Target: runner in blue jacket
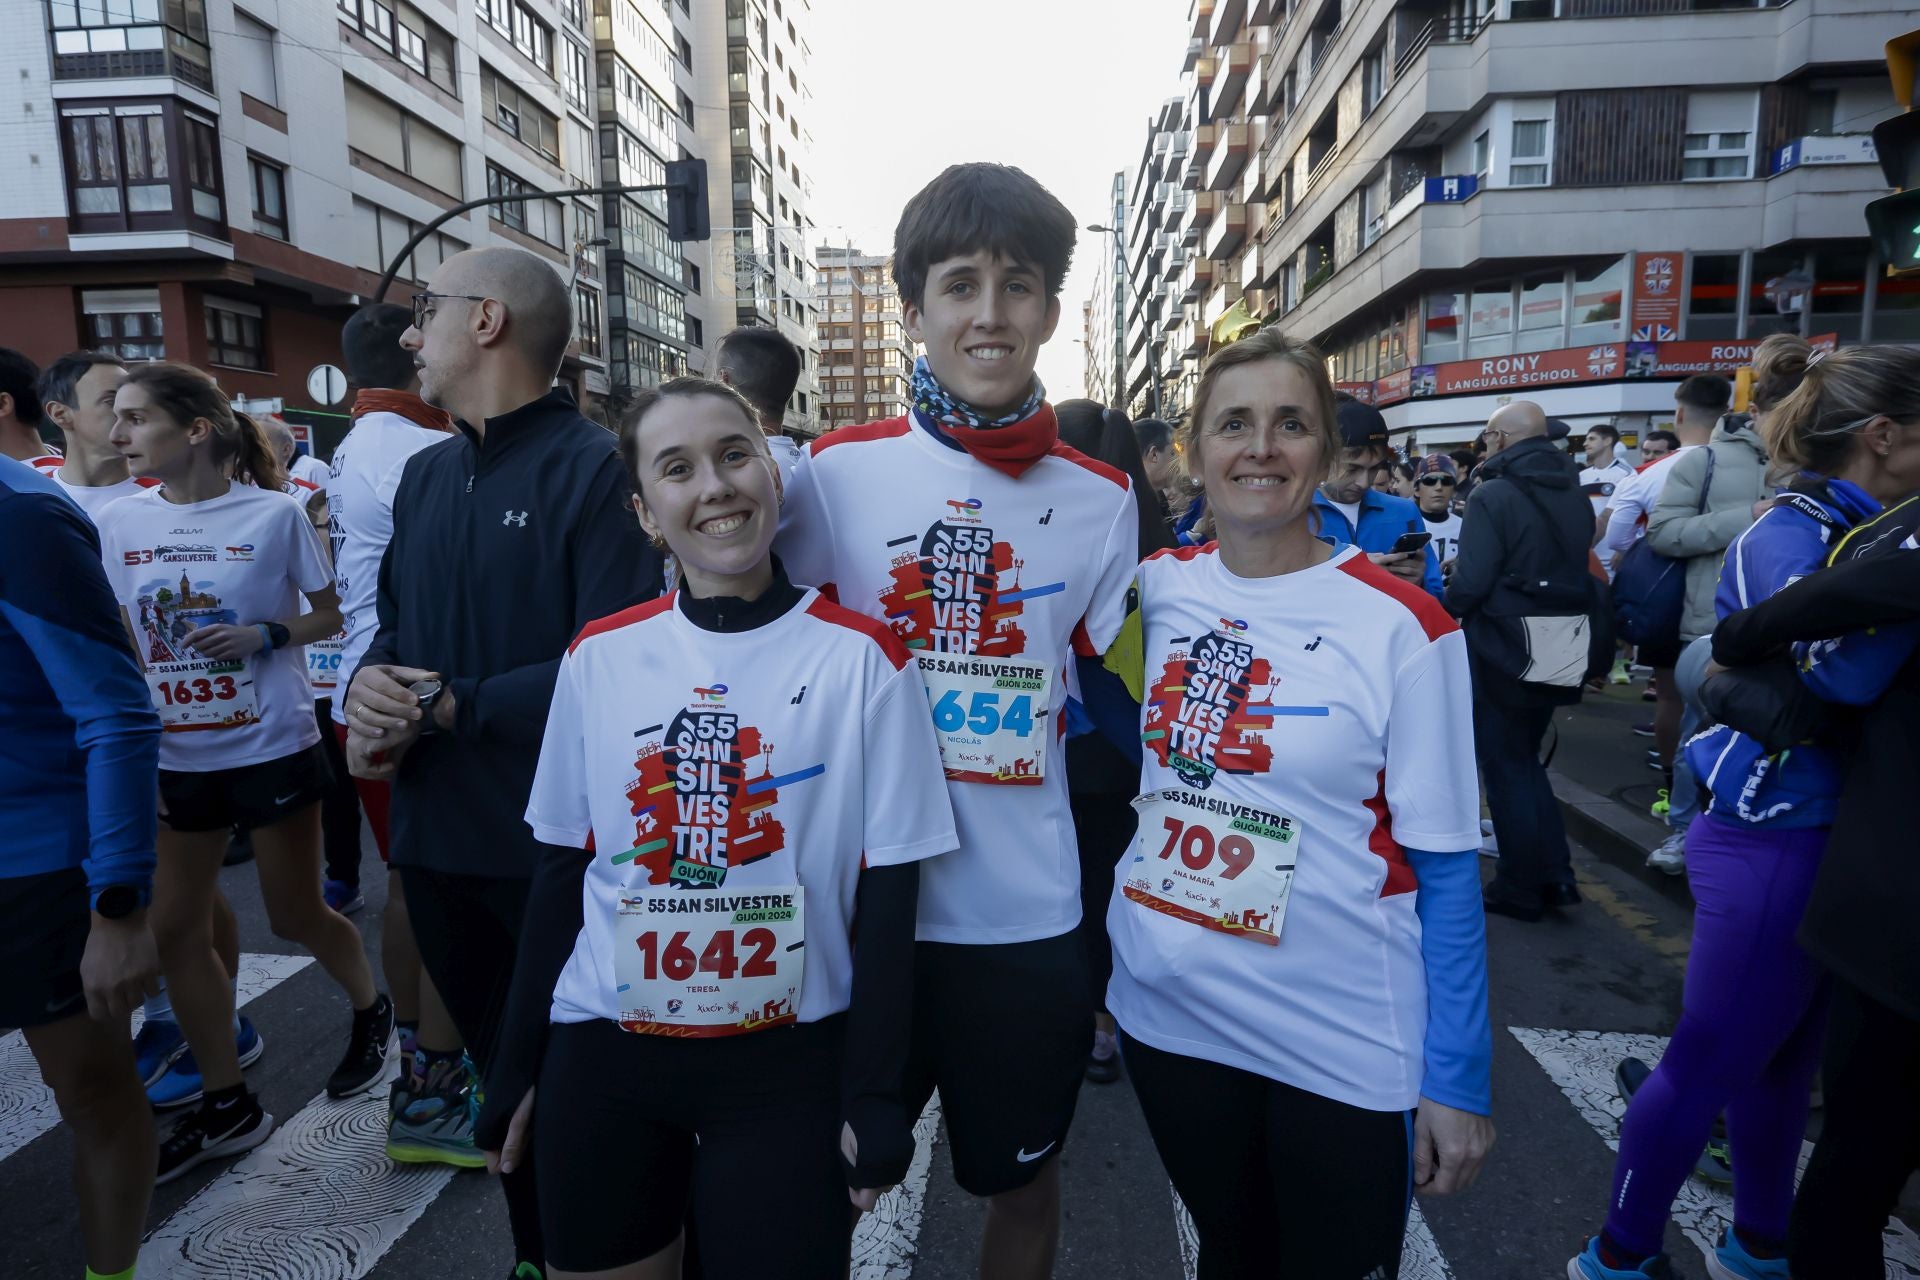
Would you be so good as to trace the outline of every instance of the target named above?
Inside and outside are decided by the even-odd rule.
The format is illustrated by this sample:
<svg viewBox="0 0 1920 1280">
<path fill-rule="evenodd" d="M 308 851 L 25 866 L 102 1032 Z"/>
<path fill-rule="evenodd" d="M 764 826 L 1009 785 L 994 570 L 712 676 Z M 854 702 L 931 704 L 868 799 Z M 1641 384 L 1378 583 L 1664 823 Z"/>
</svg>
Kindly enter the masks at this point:
<svg viewBox="0 0 1920 1280">
<path fill-rule="evenodd" d="M 20 1026 L 74 1138 L 76 1183 L 89 1277 L 131 1274 L 155 1177 L 153 1120 L 135 1070 L 128 1016 L 157 985 L 157 955 L 146 917 L 155 861 L 157 756 L 160 728 L 105 578 L 95 528 L 52 481 L 12 458 L 0 457 L 0 670 L 0 798 L 0 1026 Z"/>
</svg>

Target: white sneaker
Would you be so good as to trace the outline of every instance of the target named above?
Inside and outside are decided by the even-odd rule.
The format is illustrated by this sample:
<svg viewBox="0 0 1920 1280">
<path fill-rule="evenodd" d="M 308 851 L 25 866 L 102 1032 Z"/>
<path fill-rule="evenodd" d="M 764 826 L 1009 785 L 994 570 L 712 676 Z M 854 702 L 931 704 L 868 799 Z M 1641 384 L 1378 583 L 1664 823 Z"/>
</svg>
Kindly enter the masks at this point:
<svg viewBox="0 0 1920 1280">
<path fill-rule="evenodd" d="M 1671 876 L 1683 875 L 1686 871 L 1684 832 L 1675 832 L 1649 854 L 1645 864 L 1648 868 L 1660 871 Z"/>
</svg>

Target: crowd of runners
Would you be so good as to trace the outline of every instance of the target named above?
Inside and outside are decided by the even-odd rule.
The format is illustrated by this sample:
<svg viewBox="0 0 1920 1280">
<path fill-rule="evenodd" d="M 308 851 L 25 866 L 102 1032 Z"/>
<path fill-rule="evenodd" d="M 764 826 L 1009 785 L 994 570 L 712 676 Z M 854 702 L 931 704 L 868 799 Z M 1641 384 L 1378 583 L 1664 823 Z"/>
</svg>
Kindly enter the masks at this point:
<svg viewBox="0 0 1920 1280">
<path fill-rule="evenodd" d="M 1607 427 L 1586 434 L 1584 470 L 1537 405 L 1503 407 L 1474 451 L 1406 457 L 1373 407 L 1337 393 L 1315 348 L 1269 327 L 1213 353 L 1178 424 L 1047 398 L 1034 366 L 1058 322 L 1076 226 L 1063 205 L 1018 169 L 971 163 L 941 173 L 901 213 L 891 264 L 918 359 L 907 416 L 834 431 L 802 449 L 778 433 L 801 355 L 772 329 L 727 334 L 710 378 L 673 378 L 596 424 L 554 383 L 573 324 L 567 289 L 546 262 L 511 247 L 458 253 L 405 306 L 367 304 L 341 334 L 354 422 L 324 468 L 193 368 L 76 352 L 40 369 L 0 351 L 0 806 L 0 1026 L 21 1027 L 71 1133 L 88 1278 L 133 1276 L 153 1185 L 258 1147 L 275 1127 L 245 1081 L 267 1038 L 235 1008 L 240 944 L 219 871 L 249 851 L 273 933 L 314 956 L 352 1005 L 329 1094 L 387 1090 L 390 1159 L 492 1170 L 505 1196 L 514 1278 L 845 1277 L 854 1222 L 907 1173 L 916 1117 L 939 1092 L 958 1186 L 984 1201 L 978 1272 L 994 1280 L 1054 1274 L 1064 1149 L 1082 1084 L 1129 1078 L 1161 1162 L 1197 1227 L 1201 1278 L 1396 1276 L 1412 1197 L 1467 1189 L 1495 1144 L 1484 912 L 1530 921 L 1580 902 L 1537 752 L 1553 709 L 1650 666 L 1674 838 L 1652 864 L 1690 875 L 1698 909 L 1683 1017 L 1658 1068 L 1637 1071 L 1604 1225 L 1567 1266 L 1573 1280 L 1667 1276 L 1660 1243 L 1676 1193 L 1717 1141 L 1734 1175 L 1735 1219 L 1709 1263 L 1715 1277 L 1877 1278 L 1880 1230 L 1920 1152 L 1920 957 L 1909 940 L 1920 880 L 1890 806 L 1915 765 L 1920 354 L 1770 343 L 1747 417 L 1719 377 L 1682 383 L 1669 456 L 1630 466 Z M 390 877 L 378 979 L 357 926 L 363 817 Z M 1796 1203 L 1795 1165 L 1824 1042 L 1826 1126 Z"/>
</svg>

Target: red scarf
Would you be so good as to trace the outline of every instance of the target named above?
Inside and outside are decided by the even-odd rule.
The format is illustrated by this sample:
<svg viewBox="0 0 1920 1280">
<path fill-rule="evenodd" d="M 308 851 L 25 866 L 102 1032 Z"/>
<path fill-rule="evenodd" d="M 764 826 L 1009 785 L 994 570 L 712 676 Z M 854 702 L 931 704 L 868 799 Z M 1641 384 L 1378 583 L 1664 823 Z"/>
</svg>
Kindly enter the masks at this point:
<svg viewBox="0 0 1920 1280">
<path fill-rule="evenodd" d="M 427 429 L 452 433 L 454 426 L 450 413 L 428 404 L 415 394 L 397 390 L 380 388 L 362 388 L 357 393 L 351 412 L 352 419 L 357 422 L 364 415 L 375 412 L 394 413 Z"/>
<path fill-rule="evenodd" d="M 945 438 L 958 445 L 976 460 L 1014 479 L 1018 479 L 1037 462 L 1048 455 L 1058 441 L 1058 425 L 1052 405 L 1043 402 L 1032 414 L 1016 422 L 990 427 L 973 427 L 935 421 L 932 426 Z"/>
</svg>

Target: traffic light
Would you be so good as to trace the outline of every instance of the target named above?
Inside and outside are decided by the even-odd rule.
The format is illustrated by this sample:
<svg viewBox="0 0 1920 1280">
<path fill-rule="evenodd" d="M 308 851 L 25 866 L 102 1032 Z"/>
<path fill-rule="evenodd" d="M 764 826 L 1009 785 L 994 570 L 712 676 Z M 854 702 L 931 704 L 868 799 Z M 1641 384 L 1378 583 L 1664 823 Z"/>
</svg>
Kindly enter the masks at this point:
<svg viewBox="0 0 1920 1280">
<path fill-rule="evenodd" d="M 705 240 L 710 237 L 710 216 L 708 203 L 707 166 L 703 158 L 690 158 L 666 163 L 666 186 L 669 239 L 680 242 Z"/>
<path fill-rule="evenodd" d="M 1894 96 L 1904 111 L 1874 126 L 1873 135 L 1879 162 L 1889 183 L 1898 193 L 1870 202 L 1865 211 L 1871 238 L 1882 261 L 1893 276 L 1920 275 L 1920 184 L 1920 127 L 1920 112 L 1912 109 L 1916 72 L 1920 64 L 1920 31 L 1911 32 L 1886 42 L 1886 58 Z"/>
</svg>

